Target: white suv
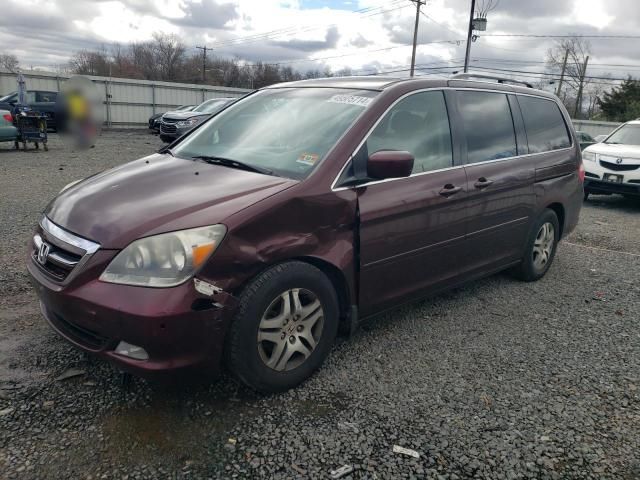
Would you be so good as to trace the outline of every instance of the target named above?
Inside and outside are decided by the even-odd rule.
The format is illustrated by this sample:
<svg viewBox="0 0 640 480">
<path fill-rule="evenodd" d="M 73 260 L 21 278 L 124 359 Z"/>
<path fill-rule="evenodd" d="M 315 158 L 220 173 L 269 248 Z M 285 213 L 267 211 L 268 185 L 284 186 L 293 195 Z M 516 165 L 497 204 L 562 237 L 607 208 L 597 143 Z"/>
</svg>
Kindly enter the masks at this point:
<svg viewBox="0 0 640 480">
<path fill-rule="evenodd" d="M 617 129 L 602 142 L 587 147 L 582 153 L 586 175 L 584 186 L 585 201 L 590 193 L 599 194 L 605 194 L 618 193 L 627 196 L 640 196 L 640 120 L 625 123 Z"/>
</svg>

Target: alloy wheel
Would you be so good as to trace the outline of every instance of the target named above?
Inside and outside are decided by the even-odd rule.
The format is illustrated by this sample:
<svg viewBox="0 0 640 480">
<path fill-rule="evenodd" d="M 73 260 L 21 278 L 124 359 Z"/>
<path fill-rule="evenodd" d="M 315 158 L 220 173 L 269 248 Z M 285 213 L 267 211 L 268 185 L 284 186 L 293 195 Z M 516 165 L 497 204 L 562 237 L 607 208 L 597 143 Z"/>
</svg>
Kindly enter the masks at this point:
<svg viewBox="0 0 640 480">
<path fill-rule="evenodd" d="M 315 349 L 321 337 L 324 324 L 324 314 L 322 306 L 317 296 L 310 290 L 295 288 L 284 292 L 274 299 L 264 313 L 259 325 L 257 338 L 259 355 L 265 365 L 277 371 L 288 371 L 296 368 L 306 361 Z"/>
<path fill-rule="evenodd" d="M 555 240 L 555 229 L 552 223 L 546 222 L 540 227 L 533 245 L 532 258 L 534 267 L 539 271 L 545 268 L 551 257 L 553 251 Z"/>
</svg>

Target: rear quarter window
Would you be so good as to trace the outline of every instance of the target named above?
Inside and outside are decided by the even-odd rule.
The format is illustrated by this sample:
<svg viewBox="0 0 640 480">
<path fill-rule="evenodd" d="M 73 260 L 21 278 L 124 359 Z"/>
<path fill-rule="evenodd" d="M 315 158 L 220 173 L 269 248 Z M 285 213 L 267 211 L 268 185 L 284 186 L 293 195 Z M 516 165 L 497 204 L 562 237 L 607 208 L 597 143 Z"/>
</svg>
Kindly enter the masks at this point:
<svg viewBox="0 0 640 480">
<path fill-rule="evenodd" d="M 518 95 L 518 101 L 521 109 L 528 141 L 529 153 L 538 153 L 556 150 L 571 147 L 571 141 L 568 129 L 558 105 L 554 101 L 540 98 Z"/>
</svg>

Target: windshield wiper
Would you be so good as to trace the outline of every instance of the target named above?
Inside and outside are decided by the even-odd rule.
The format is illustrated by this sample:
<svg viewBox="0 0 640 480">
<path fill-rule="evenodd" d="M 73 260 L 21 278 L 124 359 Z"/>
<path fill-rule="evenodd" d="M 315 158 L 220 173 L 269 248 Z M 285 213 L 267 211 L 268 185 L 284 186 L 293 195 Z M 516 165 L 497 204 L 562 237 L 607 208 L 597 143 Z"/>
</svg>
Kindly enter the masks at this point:
<svg viewBox="0 0 640 480">
<path fill-rule="evenodd" d="M 268 175 L 273 175 L 273 171 L 265 168 L 252 165 L 239 161 L 223 157 L 215 156 L 201 155 L 192 157 L 192 159 L 196 160 L 201 160 L 207 163 L 212 164 L 220 165 L 233 168 L 240 169 L 257 173 Z"/>
</svg>

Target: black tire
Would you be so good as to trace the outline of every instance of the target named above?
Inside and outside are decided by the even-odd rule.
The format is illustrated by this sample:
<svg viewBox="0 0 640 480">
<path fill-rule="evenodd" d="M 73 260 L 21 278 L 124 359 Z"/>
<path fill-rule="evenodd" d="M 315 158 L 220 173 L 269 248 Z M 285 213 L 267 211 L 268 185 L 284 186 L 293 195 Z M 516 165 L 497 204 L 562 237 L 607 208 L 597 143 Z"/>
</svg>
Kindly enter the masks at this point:
<svg viewBox="0 0 640 480">
<path fill-rule="evenodd" d="M 312 265 L 298 261 L 291 261 L 270 268 L 259 275 L 248 284 L 240 296 L 238 310 L 227 335 L 225 347 L 225 360 L 228 368 L 242 383 L 255 390 L 266 393 L 285 391 L 298 385 L 312 375 L 321 365 L 330 352 L 337 333 L 339 321 L 339 307 L 336 292 L 331 282 L 322 271 Z M 258 331 L 263 316 L 278 297 L 291 289 L 303 289 L 315 295 L 323 310 L 321 333 L 315 347 L 302 363 L 289 370 L 278 371 L 268 366 L 263 360 L 259 352 Z"/>
<path fill-rule="evenodd" d="M 538 280 L 546 274 L 553 262 L 558 245 L 560 231 L 558 219 L 556 213 L 550 209 L 546 209 L 540 216 L 530 233 L 527 243 L 525 253 L 520 264 L 511 271 L 515 277 L 523 281 L 530 282 Z M 553 240 L 550 253 L 546 262 L 543 266 L 538 266 L 534 260 L 534 247 L 537 238 L 543 226 L 549 222 L 553 227 Z"/>
<path fill-rule="evenodd" d="M 585 189 L 584 192 L 583 200 L 586 202 L 587 201 L 590 194 L 590 192 L 589 191 Z"/>
</svg>

